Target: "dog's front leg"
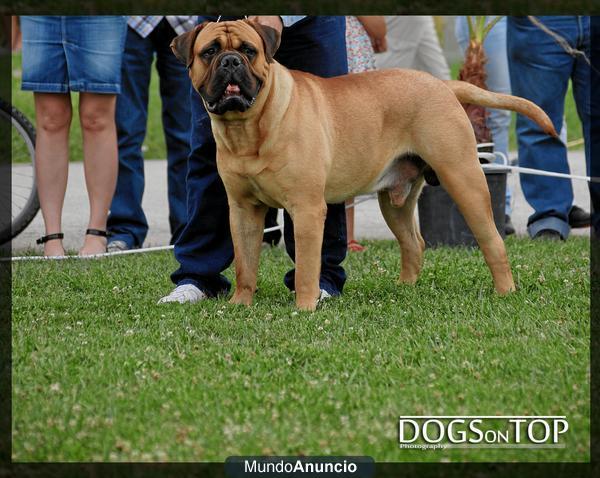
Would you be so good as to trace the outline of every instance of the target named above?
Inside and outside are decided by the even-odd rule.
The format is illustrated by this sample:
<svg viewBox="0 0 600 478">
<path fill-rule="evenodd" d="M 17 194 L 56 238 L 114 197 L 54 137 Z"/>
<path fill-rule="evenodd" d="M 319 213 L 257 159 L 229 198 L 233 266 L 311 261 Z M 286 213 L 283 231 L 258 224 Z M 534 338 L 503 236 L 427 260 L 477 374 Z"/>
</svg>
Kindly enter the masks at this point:
<svg viewBox="0 0 600 478">
<path fill-rule="evenodd" d="M 325 218 L 327 210 L 327 205 L 323 202 L 316 205 L 310 205 L 304 204 L 290 211 L 294 226 L 295 252 L 295 262 L 296 266 L 295 277 L 296 305 L 299 309 L 312 311 L 316 309 L 319 293 L 319 281 L 321 265 L 321 253 Z"/>
<path fill-rule="evenodd" d="M 230 302 L 234 304 L 251 305 L 257 282 L 257 274 L 262 241 L 265 217 L 268 207 L 262 204 L 258 205 L 243 201 L 230 201 L 230 224 L 235 256 L 236 283 L 235 290 Z"/>
</svg>

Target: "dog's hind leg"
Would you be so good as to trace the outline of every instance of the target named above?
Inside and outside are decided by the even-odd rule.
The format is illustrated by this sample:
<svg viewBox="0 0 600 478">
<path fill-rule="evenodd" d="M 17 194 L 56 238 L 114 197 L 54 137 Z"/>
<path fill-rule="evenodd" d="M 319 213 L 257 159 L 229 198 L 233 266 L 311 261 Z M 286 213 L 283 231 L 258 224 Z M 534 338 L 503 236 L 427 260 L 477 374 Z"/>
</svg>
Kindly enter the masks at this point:
<svg viewBox="0 0 600 478">
<path fill-rule="evenodd" d="M 513 279 L 508 260 L 504 243 L 496 228 L 493 218 L 490 195 L 483 171 L 477 159 L 474 144 L 472 148 L 458 147 L 452 151 L 448 147 L 440 152 L 440 156 L 436 158 L 423 158 L 432 165 L 443 186 L 458 206 L 468 225 L 477 241 L 492 275 L 496 291 L 502 295 L 515 290 Z"/>
<path fill-rule="evenodd" d="M 403 206 L 399 207 L 394 205 L 394 197 L 387 191 L 379 191 L 378 196 L 380 209 L 387 224 L 394 234 L 399 244 L 401 251 L 401 263 L 400 282 L 405 283 L 414 284 L 418 278 L 422 265 L 422 258 L 425 245 L 415 220 L 414 213 L 418 197 L 421 191 L 423 184 L 423 178 L 419 177 L 412 185 L 410 192 L 403 202 Z"/>
</svg>

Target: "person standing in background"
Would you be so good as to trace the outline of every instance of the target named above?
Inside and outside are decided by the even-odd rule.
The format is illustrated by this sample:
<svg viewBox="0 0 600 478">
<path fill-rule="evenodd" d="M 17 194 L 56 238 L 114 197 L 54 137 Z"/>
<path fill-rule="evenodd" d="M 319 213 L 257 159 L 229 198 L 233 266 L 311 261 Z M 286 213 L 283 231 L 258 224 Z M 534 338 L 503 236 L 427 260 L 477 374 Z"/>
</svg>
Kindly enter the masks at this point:
<svg viewBox="0 0 600 478">
<path fill-rule="evenodd" d="M 445 80 L 450 80 L 450 70 L 441 48 L 432 16 L 384 16 L 387 29 L 387 50 L 374 56 L 377 69 L 401 68 L 414 69 L 427 72 L 440 79 Z"/>
<path fill-rule="evenodd" d="M 384 52 L 387 46 L 386 39 L 386 27 L 384 17 L 380 16 L 346 16 L 346 45 L 348 61 L 348 73 L 357 73 L 375 70 L 375 52 Z M 366 248 L 355 240 L 354 231 L 354 199 L 346 200 L 346 214 L 348 250 L 352 252 L 360 252 Z"/>
<path fill-rule="evenodd" d="M 570 79 L 573 85 L 573 92 L 578 114 L 582 123 L 588 174 L 590 170 L 590 79 L 591 75 L 589 61 L 591 49 L 590 36 L 590 16 L 547 16 L 535 18 L 535 24 L 531 17 L 507 17 L 507 49 L 512 93 L 532 101 L 541 107 L 549 116 L 558 131 L 563 123 L 565 98 Z M 528 218 L 528 232 L 531 238 L 559 239 L 566 240 L 572 227 L 584 227 L 590 225 L 590 214 L 573 206 L 573 190 L 571 181 L 567 179 L 521 174 L 520 178 L 524 196 L 535 212 Z M 546 135 L 537 124 L 521 115 L 517 115 L 517 132 L 519 152 L 519 166 L 569 174 L 566 145 L 562 139 Z"/>
<path fill-rule="evenodd" d="M 110 235 L 108 247 L 109 252 L 142 247 L 148 231 L 148 223 L 142 207 L 142 199 L 145 186 L 142 147 L 145 138 L 148 118 L 148 103 L 152 64 L 155 58 L 160 83 L 159 88 L 162 105 L 162 122 L 167 152 L 169 219 L 172 245 L 186 223 L 186 193 L 185 184 L 189 151 L 191 111 L 189 101 L 182 99 L 182 92 L 189 92 L 190 84 L 187 69 L 176 59 L 169 46 L 174 37 L 194 28 L 196 24 L 196 16 L 129 16 L 128 21 L 127 36 L 122 68 L 122 94 L 117 98 L 116 117 L 119 151 L 119 171 L 117 185 L 108 220 L 108 228 Z"/>
<path fill-rule="evenodd" d="M 46 233 L 36 243 L 44 245 L 44 255 L 49 256 L 63 256 L 62 210 L 66 189 L 69 161 L 69 135 L 72 116 L 71 92 L 79 92 L 79 114 L 83 138 L 84 170 L 90 205 L 89 223 L 80 255 L 91 255 L 106 252 L 106 224 L 108 212 L 115 188 L 117 172 L 117 142 L 115 122 L 115 102 L 120 90 L 122 56 L 126 33 L 126 17 L 119 16 L 21 16 L 22 42 L 22 89 L 34 92 L 37 133 L 35 151 L 35 163 L 38 192 Z"/>
</svg>

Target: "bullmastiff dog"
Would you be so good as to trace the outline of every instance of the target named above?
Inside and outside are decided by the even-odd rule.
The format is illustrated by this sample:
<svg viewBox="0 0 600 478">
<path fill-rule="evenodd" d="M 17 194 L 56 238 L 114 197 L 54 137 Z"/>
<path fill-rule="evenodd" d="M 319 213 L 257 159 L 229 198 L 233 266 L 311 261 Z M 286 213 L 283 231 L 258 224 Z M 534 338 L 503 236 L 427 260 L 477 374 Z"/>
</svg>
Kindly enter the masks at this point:
<svg viewBox="0 0 600 478">
<path fill-rule="evenodd" d="M 401 250 L 400 283 L 414 284 L 421 270 L 424 244 L 415 221 L 414 211 L 426 174 L 435 174 L 457 205 L 477 240 L 492 275 L 495 288 L 499 294 L 507 294 L 515 288 L 503 241 L 495 227 L 486 180 L 478 159 L 474 131 L 460 102 L 518 111 L 538 122 L 548 134 L 556 135 L 550 119 L 539 107 L 524 99 L 488 92 L 464 82 L 439 80 L 424 72 L 401 69 L 369 72 L 325 79 L 304 72 L 290 71 L 273 59 L 281 38 L 276 30 L 248 20 L 203 23 L 173 40 L 171 46 L 175 55 L 188 66 L 191 83 L 200 95 L 209 114 L 217 147 L 217 167 L 227 193 L 235 258 L 236 284 L 231 303 L 250 305 L 257 286 L 257 275 L 265 215 L 268 207 L 285 208 L 293 219 L 296 248 L 296 304 L 299 309 L 314 310 L 318 302 L 322 239 L 327 203 L 338 203 L 361 194 L 376 192 L 383 217 L 397 239 Z"/>
</svg>

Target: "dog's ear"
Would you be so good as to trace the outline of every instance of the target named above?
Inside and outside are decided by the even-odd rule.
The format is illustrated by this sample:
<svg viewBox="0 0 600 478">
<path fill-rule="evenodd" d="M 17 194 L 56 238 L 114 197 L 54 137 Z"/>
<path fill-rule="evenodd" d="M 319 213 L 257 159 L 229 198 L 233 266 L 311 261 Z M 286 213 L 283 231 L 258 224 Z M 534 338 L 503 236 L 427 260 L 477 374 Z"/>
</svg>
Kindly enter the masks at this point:
<svg viewBox="0 0 600 478">
<path fill-rule="evenodd" d="M 209 22 L 205 22 L 199 25 L 198 25 L 192 30 L 182 34 L 173 39 L 170 45 L 171 49 L 178 60 L 185 64 L 188 69 L 193 61 L 193 47 L 197 37 L 200 32 Z"/>
<path fill-rule="evenodd" d="M 248 24 L 250 24 L 257 32 L 260 36 L 264 44 L 265 48 L 265 55 L 268 63 L 272 63 L 275 53 L 279 47 L 281 38 L 281 36 L 278 30 L 251 20 L 247 20 Z"/>
</svg>

